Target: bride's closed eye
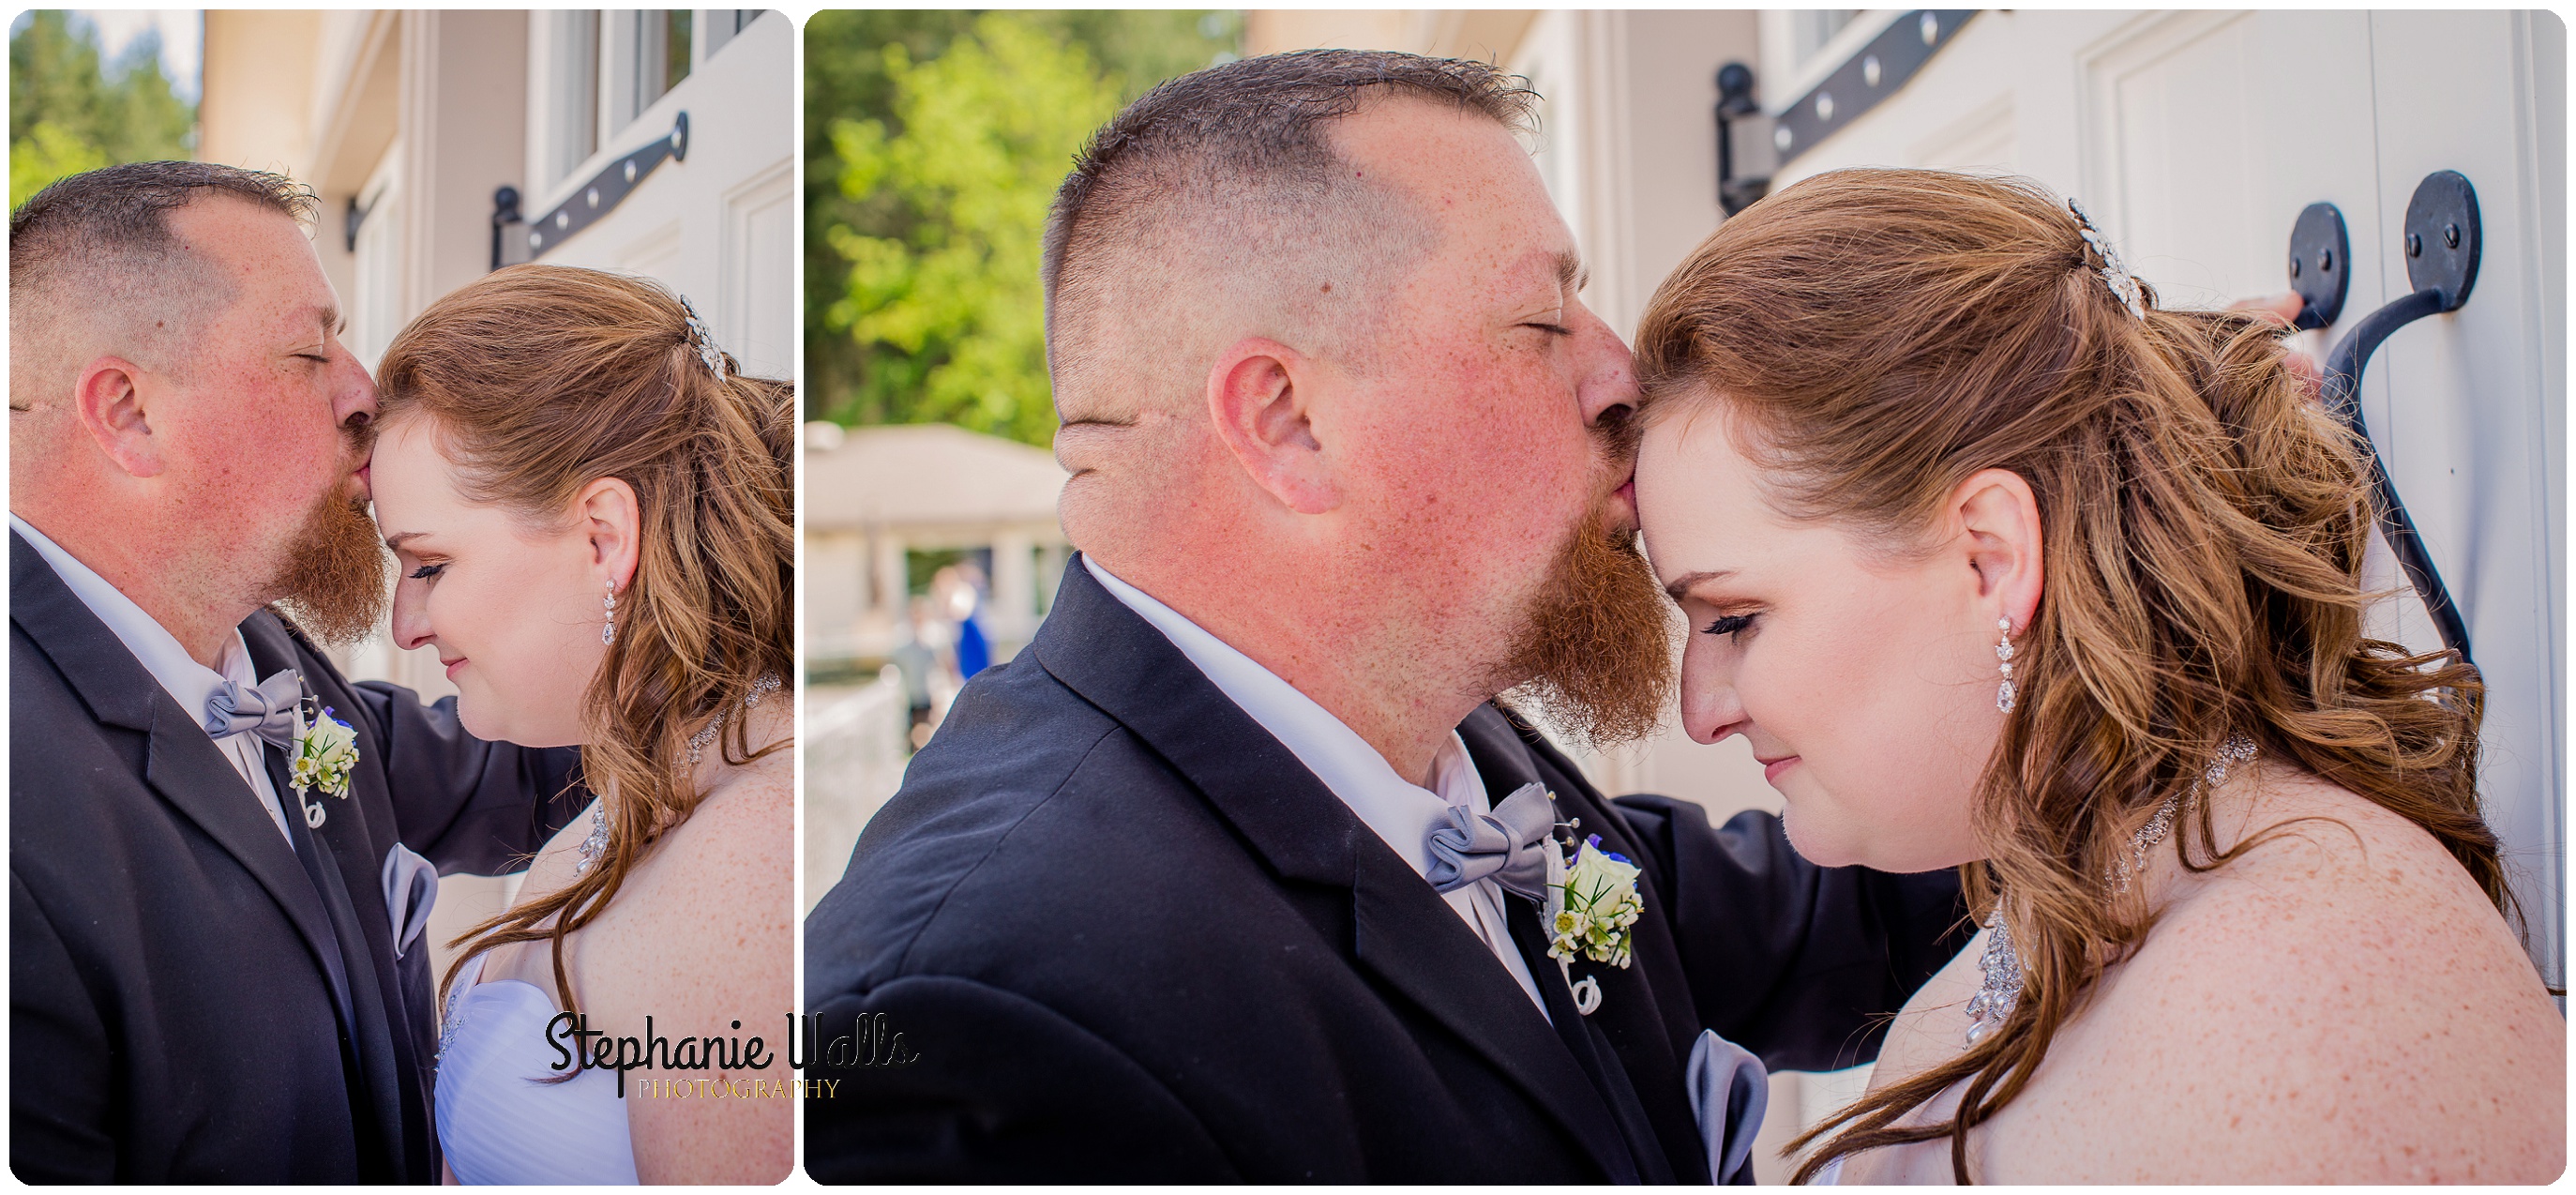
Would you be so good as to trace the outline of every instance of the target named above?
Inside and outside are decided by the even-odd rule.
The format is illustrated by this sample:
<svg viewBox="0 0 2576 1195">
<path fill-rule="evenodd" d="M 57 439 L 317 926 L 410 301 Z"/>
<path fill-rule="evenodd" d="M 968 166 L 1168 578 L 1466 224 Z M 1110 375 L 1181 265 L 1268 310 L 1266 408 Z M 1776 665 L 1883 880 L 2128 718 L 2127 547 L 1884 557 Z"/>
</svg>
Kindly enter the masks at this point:
<svg viewBox="0 0 2576 1195">
<path fill-rule="evenodd" d="M 406 575 L 411 579 L 431 579 L 442 573 L 447 566 L 445 563 L 430 565 L 423 565 Z"/>
<path fill-rule="evenodd" d="M 1703 633 L 1714 635 L 1732 635 L 1750 625 L 1756 616 L 1748 614 L 1722 616 L 1714 620 L 1703 629 Z"/>
</svg>

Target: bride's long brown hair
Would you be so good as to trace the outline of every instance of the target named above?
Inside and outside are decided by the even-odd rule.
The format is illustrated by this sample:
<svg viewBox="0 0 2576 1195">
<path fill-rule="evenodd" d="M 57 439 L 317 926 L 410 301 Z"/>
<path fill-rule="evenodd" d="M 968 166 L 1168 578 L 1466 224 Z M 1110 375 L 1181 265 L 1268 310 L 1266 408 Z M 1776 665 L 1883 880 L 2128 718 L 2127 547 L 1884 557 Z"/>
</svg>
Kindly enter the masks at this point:
<svg viewBox="0 0 2576 1195">
<path fill-rule="evenodd" d="M 2020 1093 L 2099 977 L 2141 945 L 2153 921 L 2138 891 L 2116 896 L 2105 878 L 2120 847 L 2239 730 L 2266 752 L 2407 818 L 2436 838 L 2501 909 L 2507 902 L 2496 839 L 2480 816 L 2474 779 L 2483 692 L 2473 669 L 2447 652 L 2421 655 L 2364 635 L 2360 567 L 2373 519 L 2360 445 L 2313 402 L 2286 366 L 2279 331 L 2243 314 L 2158 309 L 2148 291 L 2142 319 L 2115 297 L 2069 209 L 2035 185 L 1918 170 L 1842 170 L 1802 181 L 1728 219 L 1656 293 L 1636 340 L 1646 420 L 1715 400 L 1740 417 L 1739 445 L 1766 467 L 1766 498 L 1787 516 L 1833 520 L 1899 546 L 1929 527 L 1940 500 L 1980 469 L 2008 468 L 2032 486 L 2043 523 L 2044 596 L 2014 660 L 2018 699 L 1974 794 L 1974 827 L 1989 856 L 1962 869 L 1970 906 L 1981 918 L 1999 898 L 2027 978 L 2011 1016 L 1958 1056 L 1866 1095 L 1798 1138 L 1804 1182 L 1829 1161 L 1867 1148 L 1950 1137 L 1954 1177 L 1967 1183 L 1966 1133 Z M 2174 841 L 2186 868 L 2215 869 L 2282 827 L 2219 851 L 2206 801 Z M 1898 1119 L 1959 1082 L 1963 1098 L 1946 1121 L 1897 1128 Z"/>
<path fill-rule="evenodd" d="M 653 842 L 685 820 L 704 797 L 692 784 L 686 744 L 691 735 L 720 718 L 723 759 L 739 765 L 789 746 L 785 739 L 752 751 L 743 704 L 760 678 L 793 676 L 793 395 L 790 383 L 741 376 L 728 356 L 720 379 L 702 359 L 679 300 L 649 279 L 531 263 L 496 271 L 436 301 L 394 339 L 379 368 L 381 420 L 428 417 L 469 501 L 496 503 L 538 527 L 561 526 L 580 487 L 603 477 L 621 478 L 635 490 L 641 517 L 637 570 L 615 606 L 616 637 L 583 699 L 582 775 L 603 800 L 609 842 L 597 861 L 570 884 L 487 919 L 449 944 L 469 945 L 442 977 L 443 993 L 468 959 L 508 942 L 550 940 L 556 988 L 568 1010 L 578 1008 L 563 962 L 563 938 L 601 915 Z"/>
</svg>

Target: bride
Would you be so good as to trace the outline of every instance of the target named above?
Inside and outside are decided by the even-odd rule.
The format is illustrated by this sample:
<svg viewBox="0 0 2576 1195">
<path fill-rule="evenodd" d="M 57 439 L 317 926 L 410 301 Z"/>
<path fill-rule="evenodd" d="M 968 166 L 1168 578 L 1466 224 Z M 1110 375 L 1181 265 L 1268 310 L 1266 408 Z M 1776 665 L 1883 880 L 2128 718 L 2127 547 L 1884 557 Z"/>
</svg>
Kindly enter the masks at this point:
<svg viewBox="0 0 2576 1195">
<path fill-rule="evenodd" d="M 2247 316 L 2159 309 L 2076 211 L 2025 185 L 1915 170 L 1821 174 L 1731 218 L 1661 287 L 1637 334 L 1644 429 L 1636 486 L 1649 555 L 1693 625 L 1684 663 L 1684 725 L 1702 743 L 1742 734 L 1785 799 L 1787 834 L 1810 860 L 1906 872 L 1962 865 L 1983 933 L 1912 999 L 1890 1030 L 1867 1093 L 1800 1140 L 1805 1182 L 2548 1182 L 2565 1166 L 2565 1022 L 2508 923 L 2504 871 L 2474 787 L 2482 691 L 2469 665 L 2365 638 L 2359 574 L 2372 511 L 2357 446 L 2304 394 L 2274 330 Z"/>
<path fill-rule="evenodd" d="M 791 1169 L 793 1099 L 778 1028 L 792 1007 L 792 720 L 780 683 L 792 675 L 792 395 L 789 385 L 739 376 L 686 305 L 648 280 L 528 264 L 498 271 L 436 302 L 387 348 L 371 481 L 379 524 L 400 565 L 391 628 L 401 648 L 434 648 L 458 688 L 460 719 L 477 736 L 531 745 L 580 745 L 587 786 L 602 797 L 534 857 L 514 906 L 457 940 L 464 950 L 446 976 L 435 1120 L 452 1178 L 468 1183 L 779 1182 Z M 741 1069 L 660 1069 L 609 1069 L 553 1068 L 584 1053 L 556 1014 L 574 1012 L 590 1030 L 642 1039 L 767 1039 L 765 1068 L 729 1044 L 720 1052 Z"/>
</svg>

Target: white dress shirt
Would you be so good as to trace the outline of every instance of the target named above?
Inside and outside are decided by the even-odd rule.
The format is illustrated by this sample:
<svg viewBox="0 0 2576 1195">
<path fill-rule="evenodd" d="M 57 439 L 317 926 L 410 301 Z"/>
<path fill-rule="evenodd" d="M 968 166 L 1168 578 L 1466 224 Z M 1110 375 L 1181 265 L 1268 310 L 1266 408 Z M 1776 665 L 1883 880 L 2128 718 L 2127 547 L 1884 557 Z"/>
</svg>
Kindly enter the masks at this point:
<svg viewBox="0 0 2576 1195">
<path fill-rule="evenodd" d="M 1159 601 L 1109 573 L 1085 555 L 1084 566 L 1111 594 L 1164 634 L 1224 693 L 1300 760 L 1419 876 L 1429 871 L 1428 834 L 1448 822 L 1451 806 L 1465 806 L 1479 814 L 1490 813 L 1490 798 L 1460 738 L 1452 731 L 1434 754 L 1431 790 L 1404 780 L 1375 748 L 1331 713 L 1273 673 Z M 1484 944 L 1546 1017 L 1546 1008 L 1524 958 L 1508 937 L 1500 884 L 1490 876 L 1440 895 Z"/>
<path fill-rule="evenodd" d="M 237 628 L 226 638 L 220 673 L 194 660 L 172 634 L 123 593 L 14 513 L 9 516 L 9 525 L 45 559 L 72 592 L 109 628 L 202 731 L 208 700 L 223 680 L 247 687 L 257 683 L 248 651 Z M 293 847 L 282 806 L 269 776 L 261 753 L 264 743 L 255 734 L 239 733 L 214 742 L 259 800 L 281 834 Z"/>
</svg>

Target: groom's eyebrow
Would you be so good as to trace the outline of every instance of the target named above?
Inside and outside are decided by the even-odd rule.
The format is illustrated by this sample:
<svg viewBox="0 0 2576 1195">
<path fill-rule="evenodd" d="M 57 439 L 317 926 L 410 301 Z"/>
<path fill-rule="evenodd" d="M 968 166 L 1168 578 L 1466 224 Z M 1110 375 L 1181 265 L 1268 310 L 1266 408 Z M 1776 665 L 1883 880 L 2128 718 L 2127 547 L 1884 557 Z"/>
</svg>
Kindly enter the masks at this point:
<svg viewBox="0 0 2576 1195">
<path fill-rule="evenodd" d="M 1556 273 L 1560 286 L 1568 296 L 1580 293 L 1588 283 L 1588 273 L 1575 252 L 1567 251 L 1556 255 Z"/>
<path fill-rule="evenodd" d="M 316 304 L 307 308 L 308 325 L 317 327 L 327 336 L 344 335 L 347 327 L 347 320 L 342 310 L 334 305 Z"/>
</svg>

